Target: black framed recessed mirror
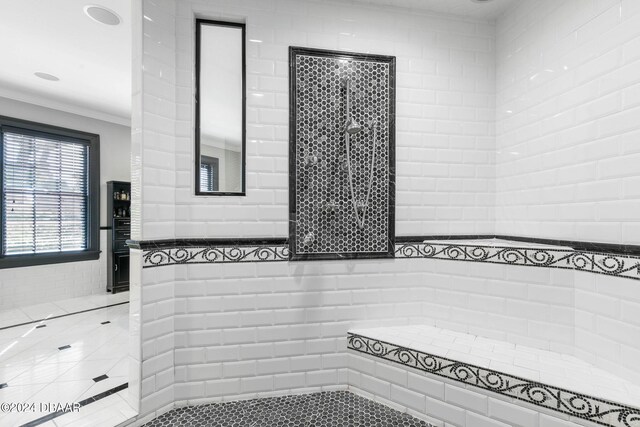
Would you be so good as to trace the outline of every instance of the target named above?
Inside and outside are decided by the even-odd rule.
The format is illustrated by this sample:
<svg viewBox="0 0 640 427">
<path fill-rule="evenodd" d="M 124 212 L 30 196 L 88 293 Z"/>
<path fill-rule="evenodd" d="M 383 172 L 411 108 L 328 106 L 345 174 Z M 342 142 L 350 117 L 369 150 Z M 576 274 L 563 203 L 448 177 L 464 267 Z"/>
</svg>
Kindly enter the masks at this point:
<svg viewBox="0 0 640 427">
<path fill-rule="evenodd" d="M 245 24 L 200 19 L 196 19 L 196 37 L 195 156 L 195 195 L 224 196 L 245 196 L 245 159 L 246 133 L 245 129 L 246 111 L 245 95 L 246 91 L 245 70 Z"/>
</svg>

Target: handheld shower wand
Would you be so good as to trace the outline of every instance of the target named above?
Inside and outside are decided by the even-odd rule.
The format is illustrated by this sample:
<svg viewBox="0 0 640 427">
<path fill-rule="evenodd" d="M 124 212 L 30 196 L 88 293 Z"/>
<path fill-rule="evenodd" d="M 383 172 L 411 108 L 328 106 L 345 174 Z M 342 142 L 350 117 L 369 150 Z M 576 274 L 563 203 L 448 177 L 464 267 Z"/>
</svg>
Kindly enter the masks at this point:
<svg viewBox="0 0 640 427">
<path fill-rule="evenodd" d="M 363 127 L 350 117 L 351 102 L 350 99 L 350 79 L 345 79 L 346 91 L 346 122 L 344 127 L 346 147 L 346 157 L 348 178 L 353 208 L 357 226 L 361 229 L 364 229 L 369 199 L 373 185 L 376 149 L 377 135 L 376 123 L 372 121 L 367 125 L 373 132 L 371 163 L 369 178 L 365 200 L 357 200 L 353 182 L 353 175 L 351 163 L 350 137 L 362 131 Z"/>
</svg>

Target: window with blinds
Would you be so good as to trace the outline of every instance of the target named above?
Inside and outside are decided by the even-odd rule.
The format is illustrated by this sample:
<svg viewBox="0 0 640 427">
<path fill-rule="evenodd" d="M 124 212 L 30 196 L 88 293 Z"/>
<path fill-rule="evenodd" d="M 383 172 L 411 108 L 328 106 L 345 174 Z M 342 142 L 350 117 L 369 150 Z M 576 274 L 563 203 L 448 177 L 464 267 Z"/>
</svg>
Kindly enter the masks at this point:
<svg viewBox="0 0 640 427">
<path fill-rule="evenodd" d="M 86 142 L 64 140 L 58 137 L 5 128 L 2 133 L 3 145 L 3 208 L 2 212 L 3 230 L 3 255 L 33 254 L 59 252 L 80 251 L 87 249 L 89 188 L 88 181 L 88 146 Z"/>
<path fill-rule="evenodd" d="M 208 191 L 206 192 L 218 191 L 219 187 L 219 177 L 218 158 L 211 157 L 207 156 L 201 156 L 200 169 L 200 191 Z"/>
<path fill-rule="evenodd" d="M 99 259 L 100 253 L 99 218 L 100 200 L 100 136 L 95 134 L 7 117 L 0 115 L 0 269 Z"/>
</svg>

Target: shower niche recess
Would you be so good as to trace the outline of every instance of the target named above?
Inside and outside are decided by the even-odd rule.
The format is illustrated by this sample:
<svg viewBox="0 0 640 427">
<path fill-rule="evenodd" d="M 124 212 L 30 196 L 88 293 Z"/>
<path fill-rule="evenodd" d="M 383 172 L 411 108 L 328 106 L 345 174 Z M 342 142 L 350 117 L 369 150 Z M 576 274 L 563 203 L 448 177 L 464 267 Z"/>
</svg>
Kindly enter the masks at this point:
<svg viewBox="0 0 640 427">
<path fill-rule="evenodd" d="M 290 258 L 294 260 L 373 258 L 391 258 L 394 252 L 395 168 L 395 57 L 291 47 L 289 53 L 290 77 L 290 224 L 289 236 Z"/>
</svg>

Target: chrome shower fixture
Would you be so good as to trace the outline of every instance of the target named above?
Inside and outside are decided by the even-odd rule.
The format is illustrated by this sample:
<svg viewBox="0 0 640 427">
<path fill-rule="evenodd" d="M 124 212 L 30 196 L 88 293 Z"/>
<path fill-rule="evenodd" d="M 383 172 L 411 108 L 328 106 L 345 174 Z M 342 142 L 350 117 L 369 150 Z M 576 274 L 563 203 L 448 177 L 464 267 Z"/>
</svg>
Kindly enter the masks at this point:
<svg viewBox="0 0 640 427">
<path fill-rule="evenodd" d="M 325 201 L 322 207 L 326 212 L 332 213 L 336 212 L 339 207 L 339 204 L 336 202 L 332 200 L 330 201 Z"/>
<path fill-rule="evenodd" d="M 358 124 L 353 118 L 350 118 L 345 125 L 345 129 L 344 130 L 351 135 L 355 135 L 363 130 L 363 127 Z"/>
<path fill-rule="evenodd" d="M 372 187 L 373 187 L 377 136 L 375 121 L 371 120 L 366 126 L 373 131 L 372 145 L 371 164 L 368 183 L 366 193 L 366 198 L 363 200 L 357 200 L 351 163 L 351 151 L 350 136 L 355 135 L 364 129 L 350 116 L 351 104 L 351 99 L 350 90 L 351 82 L 348 78 L 344 80 L 346 91 L 346 120 L 345 129 L 346 155 L 349 188 L 352 201 L 353 210 L 358 228 L 364 229 L 368 205 Z"/>
<path fill-rule="evenodd" d="M 306 157 L 304 161 L 304 166 L 314 165 L 318 165 L 316 164 L 320 163 L 321 157 L 317 155 L 310 155 Z"/>
<path fill-rule="evenodd" d="M 316 240 L 315 237 L 314 233 L 310 233 L 312 232 L 308 233 L 304 236 L 303 243 L 304 246 L 307 247 L 311 246 L 315 241 Z"/>
</svg>

